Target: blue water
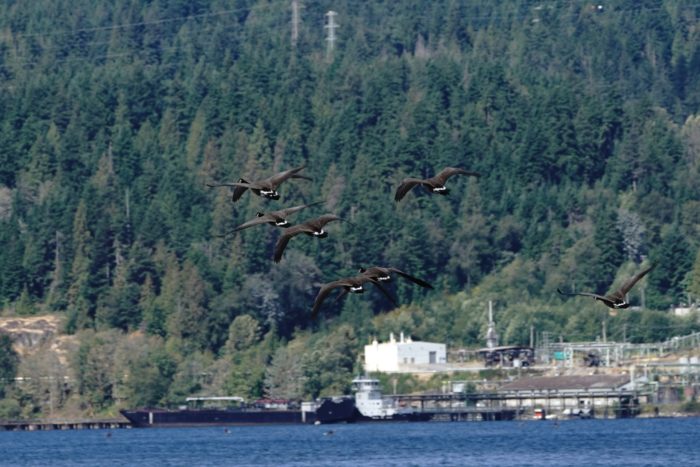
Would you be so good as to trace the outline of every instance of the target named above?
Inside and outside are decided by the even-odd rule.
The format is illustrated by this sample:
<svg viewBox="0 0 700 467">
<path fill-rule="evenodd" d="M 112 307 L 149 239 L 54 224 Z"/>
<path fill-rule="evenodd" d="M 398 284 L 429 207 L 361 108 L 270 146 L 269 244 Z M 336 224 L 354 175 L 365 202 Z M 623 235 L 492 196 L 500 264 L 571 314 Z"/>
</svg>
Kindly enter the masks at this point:
<svg viewBox="0 0 700 467">
<path fill-rule="evenodd" d="M 403 423 L 307 426 L 275 426 L 229 427 L 230 434 L 220 428 L 156 429 L 130 429 L 106 430 L 25 432 L 0 432 L 0 465 L 67 466 L 137 465 L 142 466 L 315 466 L 500 466 L 637 466 L 700 465 L 700 418 L 681 419 L 591 420 L 507 422 Z M 332 429 L 333 435 L 323 434 Z"/>
</svg>

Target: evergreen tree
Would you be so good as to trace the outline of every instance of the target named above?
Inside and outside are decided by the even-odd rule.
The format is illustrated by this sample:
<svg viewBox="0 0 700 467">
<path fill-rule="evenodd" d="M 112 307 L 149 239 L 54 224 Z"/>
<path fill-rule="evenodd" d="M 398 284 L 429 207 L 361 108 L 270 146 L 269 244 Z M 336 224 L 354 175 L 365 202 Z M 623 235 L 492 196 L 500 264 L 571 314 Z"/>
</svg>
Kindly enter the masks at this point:
<svg viewBox="0 0 700 467">
<path fill-rule="evenodd" d="M 596 288 L 597 293 L 606 293 L 607 289 L 614 280 L 617 270 L 624 260 L 622 236 L 617 226 L 618 217 L 617 212 L 606 205 L 597 214 L 595 218 L 594 242 L 597 248 L 600 253 L 597 259 L 597 265 L 595 273 L 596 280 L 598 284 Z"/>
<path fill-rule="evenodd" d="M 71 271 L 71 284 L 68 290 L 68 321 L 66 327 L 69 332 L 93 326 L 94 309 L 89 297 L 90 267 L 91 253 L 90 244 L 92 237 L 87 224 L 87 208 L 85 203 L 81 201 L 75 214 L 73 226 L 73 249 L 74 253 Z"/>
<path fill-rule="evenodd" d="M 700 249 L 698 249 L 692 269 L 689 275 L 689 279 L 688 284 L 687 291 L 693 298 L 693 300 L 696 304 L 700 299 Z"/>
<path fill-rule="evenodd" d="M 19 236 L 18 228 L 15 222 L 10 221 L 0 224 L 0 242 L 4 246 L 0 251 L 0 297 L 5 300 L 14 300 L 21 294 L 24 275 L 24 270 L 22 266 L 22 258 L 24 248 Z"/>
<path fill-rule="evenodd" d="M 5 334 L 0 334 L 0 399 L 4 398 L 9 388 L 12 387 L 17 371 L 19 364 L 19 357 L 13 348 L 11 337 Z"/>
<path fill-rule="evenodd" d="M 686 275 L 692 268 L 692 263 L 690 249 L 685 239 L 679 230 L 677 225 L 673 225 L 661 240 L 660 244 L 650 252 L 650 261 L 657 266 L 649 273 L 648 284 L 647 302 L 650 307 L 657 309 L 665 309 L 673 305 L 678 305 L 686 302 L 684 283 Z"/>
</svg>

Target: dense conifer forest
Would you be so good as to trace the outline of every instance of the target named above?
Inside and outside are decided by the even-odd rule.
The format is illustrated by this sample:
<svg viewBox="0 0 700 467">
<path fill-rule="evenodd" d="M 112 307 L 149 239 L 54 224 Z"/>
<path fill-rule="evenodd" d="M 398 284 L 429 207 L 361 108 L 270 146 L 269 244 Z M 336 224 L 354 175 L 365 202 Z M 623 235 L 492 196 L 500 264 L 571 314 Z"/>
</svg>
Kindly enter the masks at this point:
<svg viewBox="0 0 700 467">
<path fill-rule="evenodd" d="M 696 316 L 677 318 L 669 310 L 700 298 L 700 5 L 694 0 L 529 1 L 455 0 L 299 0 L 299 22 L 293 22 L 292 0 L 38 0 L 10 1 L 0 3 L 0 303 L 2 316 L 61 315 L 65 333 L 77 338 L 68 364 L 17 360 L 7 339 L 0 340 L 0 413 L 30 416 L 72 405 L 96 413 L 117 407 L 173 403 L 193 394 L 306 398 L 346 392 L 368 339 L 402 331 L 418 339 L 448 343 L 449 348 L 483 346 L 487 302 L 492 299 L 502 343 L 528 344 L 531 328 L 570 340 L 596 340 L 605 321 L 608 339 L 651 342 L 700 330 Z M 397 267 L 433 284 L 430 291 L 399 280 L 388 287 L 401 306 L 397 307 L 375 290 L 338 301 L 326 300 L 316 321 L 309 314 L 320 285 L 373 265 Z M 348 220 L 327 225 L 328 238 L 297 237 L 290 242 L 279 265 L 271 260 L 280 229 L 265 225 L 226 235 L 256 212 L 324 201 L 294 215 L 295 223 L 329 212 Z M 311 179 L 284 182 L 277 202 L 248 194 L 233 204 L 229 189 L 207 187 L 207 183 L 259 179 L 300 165 Z M 560 297 L 556 289 L 605 293 L 652 262 L 657 267 L 629 294 L 634 309 L 613 313 L 592 299 Z M 395 203 L 395 189 L 404 177 L 429 177 L 448 165 L 478 171 L 482 177 L 451 177 L 449 196 L 434 196 L 416 189 Z M 43 372 L 70 375 L 70 387 L 39 383 L 17 387 L 10 382 L 15 375 Z M 328 11 L 335 10 L 335 39 L 329 42 Z"/>
</svg>

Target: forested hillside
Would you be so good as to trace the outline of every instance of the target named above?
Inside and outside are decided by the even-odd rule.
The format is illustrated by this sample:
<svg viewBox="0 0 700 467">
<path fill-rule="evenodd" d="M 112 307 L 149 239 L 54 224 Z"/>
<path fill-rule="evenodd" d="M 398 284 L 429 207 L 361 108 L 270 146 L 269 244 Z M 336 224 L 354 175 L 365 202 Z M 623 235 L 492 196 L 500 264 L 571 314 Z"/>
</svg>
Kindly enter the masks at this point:
<svg viewBox="0 0 700 467">
<path fill-rule="evenodd" d="M 375 0 L 299 1 L 299 22 L 293 22 L 292 0 L 171 1 L 36 0 L 0 3 L 0 301 L 3 315 L 59 314 L 80 343 L 64 371 L 75 383 L 69 388 L 5 385 L 0 411 L 30 415 L 72 403 L 95 412 L 117 406 L 175 402 L 192 393 L 308 397 L 345 392 L 366 341 L 400 331 L 455 347 L 482 345 L 487 300 L 494 301 L 499 332 L 506 343 L 528 343 L 531 326 L 571 340 L 595 340 L 606 320 L 609 340 L 652 341 L 700 329 L 695 318 L 675 318 L 668 309 L 700 298 L 700 6 L 693 0 L 536 1 L 448 0 L 383 1 Z M 403 306 L 398 310 L 376 290 L 335 302 L 329 297 L 315 322 L 309 314 L 320 285 L 373 265 L 397 267 L 434 284 L 431 292 L 400 280 L 389 288 Z M 257 212 L 324 201 L 293 216 L 294 223 L 329 212 L 348 220 L 327 225 L 328 238 L 295 237 L 278 265 L 271 258 L 280 229 L 264 225 L 225 235 Z M 607 292 L 651 262 L 657 266 L 631 293 L 632 305 L 644 307 L 610 316 L 605 306 L 588 299 L 563 299 L 555 290 Z M 248 192 L 235 204 L 228 189 L 207 187 L 206 183 L 259 179 L 300 165 L 312 180 L 291 180 L 280 186 L 280 201 L 265 200 Z M 417 187 L 398 203 L 393 194 L 403 177 L 430 177 L 448 165 L 478 171 L 482 177 L 451 177 L 449 196 L 432 196 Z M 337 11 L 331 42 L 326 12 Z M 28 374 L 32 363 L 24 361 L 11 373 Z"/>
</svg>

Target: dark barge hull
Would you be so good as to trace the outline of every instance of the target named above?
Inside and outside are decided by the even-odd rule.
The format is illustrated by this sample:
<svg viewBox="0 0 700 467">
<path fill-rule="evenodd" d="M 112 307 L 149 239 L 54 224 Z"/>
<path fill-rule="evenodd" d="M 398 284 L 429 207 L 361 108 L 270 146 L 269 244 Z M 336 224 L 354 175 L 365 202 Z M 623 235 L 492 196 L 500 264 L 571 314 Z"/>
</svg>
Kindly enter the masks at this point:
<svg viewBox="0 0 700 467">
<path fill-rule="evenodd" d="M 516 416 L 516 410 L 467 409 L 452 411 L 418 411 L 411 413 L 398 414 L 384 418 L 373 418 L 361 415 L 352 397 L 323 400 L 314 412 L 295 410 L 250 409 L 186 409 L 178 410 L 154 409 L 120 410 L 121 414 L 130 421 L 132 426 L 137 428 L 160 427 L 193 427 L 237 425 L 314 424 L 381 422 L 459 421 L 482 420 L 513 420 Z"/>
<path fill-rule="evenodd" d="M 313 412 L 303 412 L 299 410 L 237 410 L 215 409 L 192 409 L 176 410 L 154 409 L 141 409 L 139 410 L 120 410 L 121 414 L 130 421 L 133 427 L 141 428 L 148 427 L 181 427 L 204 426 L 246 425 L 273 424 L 295 424 L 314 423 L 317 415 Z"/>
</svg>

